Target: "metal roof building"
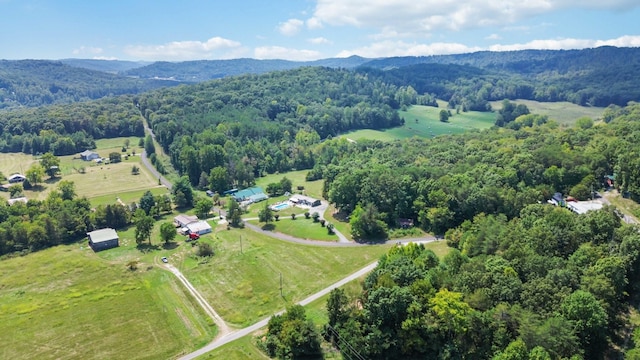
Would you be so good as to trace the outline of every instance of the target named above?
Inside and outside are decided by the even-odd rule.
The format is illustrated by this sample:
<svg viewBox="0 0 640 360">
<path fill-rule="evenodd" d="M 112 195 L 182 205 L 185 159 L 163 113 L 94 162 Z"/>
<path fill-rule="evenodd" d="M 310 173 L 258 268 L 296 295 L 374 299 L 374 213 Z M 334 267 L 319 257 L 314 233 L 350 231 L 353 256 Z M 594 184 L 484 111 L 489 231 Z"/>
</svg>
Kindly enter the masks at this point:
<svg viewBox="0 0 640 360">
<path fill-rule="evenodd" d="M 119 238 L 117 233 L 114 229 L 110 228 L 105 228 L 103 229 L 97 230 L 87 233 L 89 240 L 89 244 L 94 251 L 100 251 L 120 246 L 119 245 Z"/>
</svg>

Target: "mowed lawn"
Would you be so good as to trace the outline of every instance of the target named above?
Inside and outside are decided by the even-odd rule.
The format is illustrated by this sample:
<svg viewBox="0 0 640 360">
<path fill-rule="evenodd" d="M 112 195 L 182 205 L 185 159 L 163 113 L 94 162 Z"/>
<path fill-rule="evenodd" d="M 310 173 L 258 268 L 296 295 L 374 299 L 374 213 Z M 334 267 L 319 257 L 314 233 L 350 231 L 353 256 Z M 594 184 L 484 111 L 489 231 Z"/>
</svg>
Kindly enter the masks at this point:
<svg viewBox="0 0 640 360">
<path fill-rule="evenodd" d="M 562 125 L 572 126 L 576 120 L 582 117 L 591 117 L 594 121 L 601 118 L 605 108 L 597 107 L 587 107 L 567 102 L 541 102 L 529 100 L 523 100 L 519 99 L 511 101 L 514 103 L 526 105 L 531 113 L 543 115 L 547 115 L 551 119 L 556 121 Z M 502 101 L 495 101 L 490 103 L 494 111 L 499 111 L 502 107 Z"/>
<path fill-rule="evenodd" d="M 446 123 L 440 121 L 440 111 L 447 108 L 441 104 L 440 107 L 435 107 L 416 105 L 412 106 L 405 111 L 399 111 L 399 116 L 405 119 L 405 123 L 403 126 L 382 130 L 374 130 L 366 129 L 347 133 L 342 136 L 356 141 L 362 139 L 367 139 L 387 141 L 414 137 L 431 138 L 439 135 L 450 134 L 457 134 L 472 130 L 489 128 L 495 124 L 495 113 L 491 112 L 479 112 L 475 111 L 463 112 L 456 114 L 455 110 L 451 110 L 452 115 Z"/>
<path fill-rule="evenodd" d="M 338 242 L 338 238 L 336 234 L 329 235 L 326 227 L 321 226 L 320 222 L 314 222 L 312 218 L 306 219 L 304 215 L 298 216 L 293 221 L 290 215 L 286 216 L 281 216 L 279 220 L 268 223 L 270 224 L 261 223 L 256 220 L 250 220 L 249 222 L 255 225 L 263 227 L 272 231 L 290 235 L 302 239 Z"/>
<path fill-rule="evenodd" d="M 256 179 L 256 185 L 262 188 L 266 192 L 267 184 L 279 182 L 283 177 L 287 177 L 292 183 L 292 193 L 302 193 L 305 195 L 319 199 L 322 199 L 323 180 L 307 181 L 305 179 L 308 170 L 301 170 L 278 174 L 270 174 Z M 297 190 L 297 186 L 304 186 L 304 191 Z"/>
<path fill-rule="evenodd" d="M 225 320 L 237 326 L 247 326 L 286 307 L 325 287 L 376 260 L 389 249 L 388 245 L 348 247 L 321 247 L 295 244 L 282 241 L 248 230 L 221 230 L 215 234 L 214 245 L 216 253 L 209 262 L 200 263 L 189 257 L 180 262 L 176 262 L 183 272 Z M 280 274 L 282 274 L 282 286 L 283 297 L 280 296 Z"/>
<path fill-rule="evenodd" d="M 149 266 L 132 272 L 122 263 L 105 261 L 84 245 L 75 244 L 55 247 L 22 257 L 0 261 L 0 346 L 0 359 L 149 359 L 172 358 L 177 354 L 189 352 L 209 341 L 217 330 L 207 319 L 172 274 Z"/>
<path fill-rule="evenodd" d="M 158 184 L 158 179 L 154 178 L 143 166 L 139 155 L 143 150 L 137 146 L 137 137 L 127 138 L 105 139 L 95 141 L 97 149 L 93 150 L 103 157 L 108 158 L 111 152 L 119 152 L 122 156 L 122 162 L 113 164 L 97 164 L 92 161 L 82 161 L 78 154 L 58 157 L 60 161 L 61 176 L 51 180 L 46 175 L 43 183 L 31 190 L 24 190 L 25 196 L 29 199 L 45 199 L 50 191 L 56 188 L 57 184 L 60 180 L 74 181 L 77 195 L 86 197 L 90 199 L 99 198 L 97 204 L 108 203 L 115 203 L 118 196 L 126 203 L 133 198 L 138 199 L 146 190 L 155 189 L 154 191 L 162 193 L 161 189 L 166 189 Z M 7 176 L 13 173 L 19 172 L 24 174 L 32 164 L 38 161 L 34 156 L 20 153 L 1 153 L 0 158 L 0 170 Z M 130 145 L 128 153 L 136 153 L 125 160 L 126 153 L 121 152 L 125 139 L 129 139 Z M 137 166 L 140 170 L 139 175 L 132 175 L 132 166 Z M 0 197 L 9 198 L 9 193 L 0 193 Z M 81 168 L 85 168 L 85 174 L 79 172 Z"/>
</svg>

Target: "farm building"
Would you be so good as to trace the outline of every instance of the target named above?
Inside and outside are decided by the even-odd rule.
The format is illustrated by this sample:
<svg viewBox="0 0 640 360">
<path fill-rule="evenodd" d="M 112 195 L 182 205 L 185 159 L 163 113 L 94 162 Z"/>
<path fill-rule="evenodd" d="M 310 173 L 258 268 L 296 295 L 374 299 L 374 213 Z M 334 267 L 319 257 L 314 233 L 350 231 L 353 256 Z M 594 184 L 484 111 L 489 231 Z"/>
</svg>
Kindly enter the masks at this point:
<svg viewBox="0 0 640 360">
<path fill-rule="evenodd" d="M 97 230 L 87 233 L 89 240 L 89 244 L 94 251 L 100 251 L 120 246 L 119 245 L 119 238 L 117 233 L 114 229 L 110 228 L 105 228 L 103 229 Z"/>
<path fill-rule="evenodd" d="M 98 153 L 88 150 L 86 150 L 80 153 L 81 160 L 88 161 L 94 160 L 100 158 L 100 156 Z"/>
<path fill-rule="evenodd" d="M 260 187 L 253 187 L 238 191 L 230 195 L 237 201 L 240 202 L 246 201 L 250 203 L 253 203 L 268 199 L 268 197 L 263 191 Z"/>
<path fill-rule="evenodd" d="M 321 205 L 321 200 L 310 197 L 296 194 L 292 196 L 289 200 L 290 201 L 294 203 L 296 205 L 301 205 L 306 206 L 313 207 Z"/>
<path fill-rule="evenodd" d="M 197 216 L 195 215 L 189 215 L 181 214 L 175 217 L 174 218 L 174 222 L 176 225 L 176 227 L 184 227 L 188 224 L 195 222 L 199 220 Z"/>
<path fill-rule="evenodd" d="M 211 233 L 212 229 L 210 225 L 205 221 L 196 221 L 198 222 L 193 222 L 186 225 L 185 228 L 187 229 L 186 233 L 193 234 L 203 235 L 204 234 Z"/>
<path fill-rule="evenodd" d="M 602 202 L 595 200 L 597 201 L 585 201 L 567 202 L 566 204 L 567 208 L 578 214 L 584 214 L 590 211 L 600 210 L 603 206 Z"/>
<path fill-rule="evenodd" d="M 23 182 L 27 179 L 26 178 L 24 175 L 20 174 L 14 174 L 10 176 L 7 178 L 8 182 L 13 184 L 14 183 Z"/>
</svg>

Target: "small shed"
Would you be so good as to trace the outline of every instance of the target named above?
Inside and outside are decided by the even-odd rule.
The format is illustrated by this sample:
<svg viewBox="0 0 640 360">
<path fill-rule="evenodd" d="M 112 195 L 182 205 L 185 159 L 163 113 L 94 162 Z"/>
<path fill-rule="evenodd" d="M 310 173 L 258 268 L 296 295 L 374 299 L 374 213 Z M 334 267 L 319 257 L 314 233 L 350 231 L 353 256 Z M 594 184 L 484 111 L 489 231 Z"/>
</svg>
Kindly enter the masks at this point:
<svg viewBox="0 0 640 360">
<path fill-rule="evenodd" d="M 97 230 L 87 233 L 89 244 L 94 251 L 100 251 L 120 246 L 119 245 L 119 238 L 117 233 L 114 229 L 110 228 L 106 228 Z"/>
<path fill-rule="evenodd" d="M 100 158 L 100 156 L 98 153 L 88 150 L 86 150 L 80 153 L 81 160 L 88 161 L 94 160 Z"/>
<path fill-rule="evenodd" d="M 213 232 L 212 231 L 212 227 L 205 221 L 196 221 L 198 222 L 193 222 L 186 225 L 185 228 L 187 228 L 189 234 L 196 234 L 201 235 L 209 233 Z"/>
<path fill-rule="evenodd" d="M 200 219 L 195 215 L 191 215 L 181 214 L 174 217 L 174 222 L 177 228 L 178 227 L 184 227 L 188 224 L 195 222 L 196 222 Z"/>
</svg>

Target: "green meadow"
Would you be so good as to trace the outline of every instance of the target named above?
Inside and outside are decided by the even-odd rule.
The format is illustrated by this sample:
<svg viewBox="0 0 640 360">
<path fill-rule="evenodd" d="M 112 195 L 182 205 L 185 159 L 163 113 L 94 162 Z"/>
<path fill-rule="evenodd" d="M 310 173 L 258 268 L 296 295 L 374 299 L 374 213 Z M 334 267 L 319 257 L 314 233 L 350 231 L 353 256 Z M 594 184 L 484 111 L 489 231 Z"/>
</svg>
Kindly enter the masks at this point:
<svg viewBox="0 0 640 360">
<path fill-rule="evenodd" d="M 150 265 L 131 271 L 121 262 L 104 260 L 82 244 L 55 247 L 25 256 L 0 261 L 0 340 L 3 345 L 0 349 L 0 359 L 82 359 L 93 358 L 116 359 L 148 359 L 169 358 L 204 344 L 215 334 L 216 329 L 173 276 Z"/>
<path fill-rule="evenodd" d="M 368 129 L 355 131 L 347 133 L 341 136 L 353 140 L 368 139 L 386 141 L 415 137 L 430 138 L 440 135 L 453 134 L 457 134 L 472 130 L 489 128 L 494 125 L 495 119 L 495 114 L 491 112 L 479 112 L 473 111 L 456 113 L 455 110 L 450 110 L 452 115 L 446 123 L 440 121 L 440 110 L 447 109 L 441 103 L 440 107 L 435 107 L 416 105 L 410 107 L 405 111 L 399 111 L 400 117 L 405 119 L 405 123 L 403 126 L 382 130 L 372 130 Z"/>
<path fill-rule="evenodd" d="M 514 103 L 527 105 L 531 113 L 543 115 L 547 115 L 549 119 L 554 120 L 562 125 L 571 126 L 575 123 L 576 120 L 582 117 L 590 117 L 595 121 L 601 118 L 605 108 L 595 107 L 587 107 L 567 102 L 541 102 L 529 100 L 523 100 L 519 99 L 511 101 Z M 495 101 L 491 103 L 493 111 L 497 111 L 502 108 L 502 101 Z"/>
</svg>

